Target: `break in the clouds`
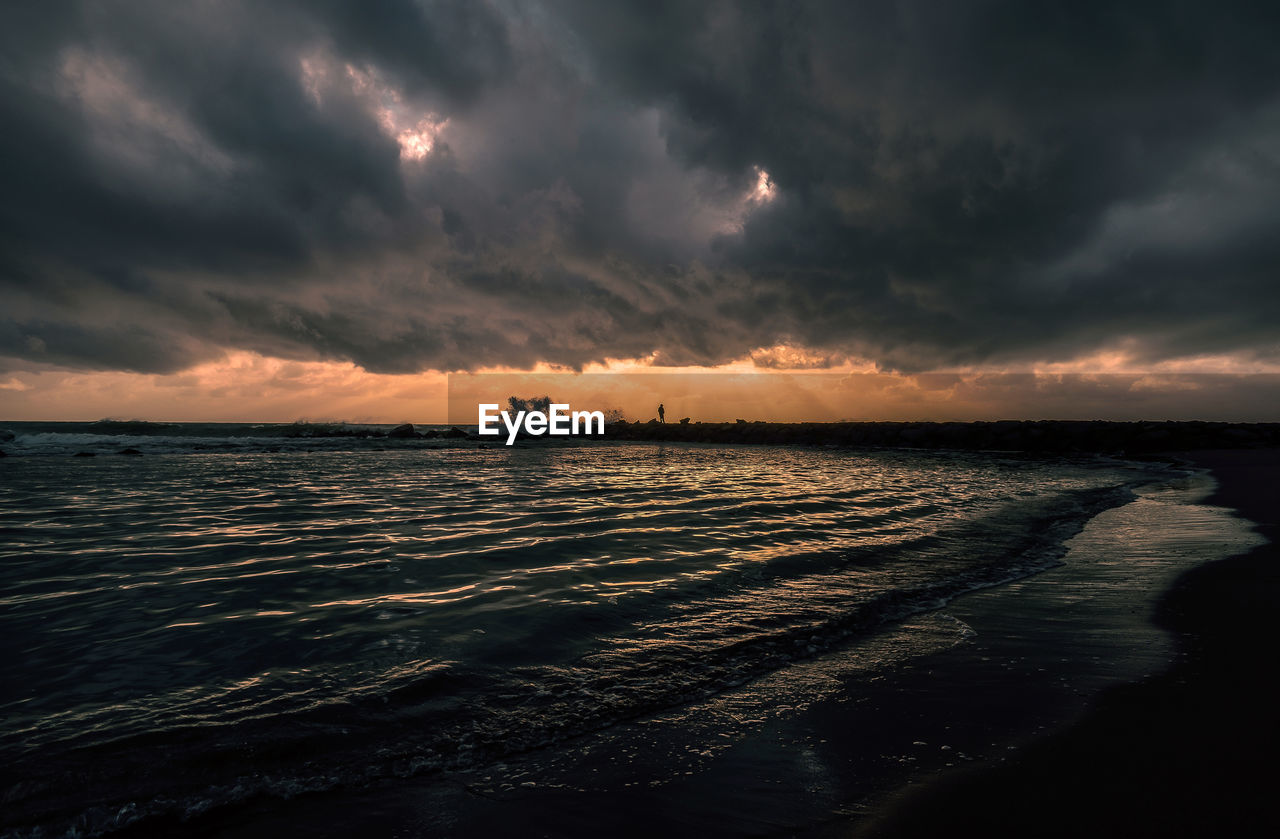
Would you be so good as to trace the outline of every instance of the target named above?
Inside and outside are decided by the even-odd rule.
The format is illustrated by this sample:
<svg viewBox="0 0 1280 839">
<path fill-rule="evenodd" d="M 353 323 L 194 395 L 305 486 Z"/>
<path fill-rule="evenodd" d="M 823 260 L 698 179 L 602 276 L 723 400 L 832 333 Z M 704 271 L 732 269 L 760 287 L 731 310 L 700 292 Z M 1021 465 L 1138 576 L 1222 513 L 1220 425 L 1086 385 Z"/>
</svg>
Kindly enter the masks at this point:
<svg viewBox="0 0 1280 839">
<path fill-rule="evenodd" d="M 1280 318 L 1280 7 L 1270 3 L 740 2 L 172 2 L 8 3 L 0 14 L 0 352 L 9 365 L 170 372 L 239 350 L 288 359 L 349 361 L 375 372 L 587 364 L 613 357 L 708 365 L 756 354 L 775 367 L 781 346 L 801 360 L 859 358 L 896 370 L 1061 362 L 1122 348 L 1140 362 L 1216 354 L 1276 361 Z"/>
</svg>

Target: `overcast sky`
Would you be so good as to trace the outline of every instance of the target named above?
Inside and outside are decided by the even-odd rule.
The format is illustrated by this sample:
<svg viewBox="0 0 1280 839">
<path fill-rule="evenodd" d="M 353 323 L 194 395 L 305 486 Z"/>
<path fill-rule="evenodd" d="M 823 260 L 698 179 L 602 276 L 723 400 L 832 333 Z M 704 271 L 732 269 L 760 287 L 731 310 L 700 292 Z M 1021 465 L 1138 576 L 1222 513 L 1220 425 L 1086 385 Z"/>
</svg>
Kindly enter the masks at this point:
<svg viewBox="0 0 1280 839">
<path fill-rule="evenodd" d="M 1117 357 L 1139 367 L 1214 357 L 1246 370 L 1280 368 L 1280 4 L 1212 2 L 410 2 L 150 2 L 4 4 L 0 33 L 0 376 L 50 370 L 174 374 L 239 353 L 280 361 L 348 363 L 371 375 L 646 359 L 658 364 L 709 367 L 753 356 L 762 367 L 864 364 L 890 374 L 959 369 L 1012 370 Z"/>
</svg>

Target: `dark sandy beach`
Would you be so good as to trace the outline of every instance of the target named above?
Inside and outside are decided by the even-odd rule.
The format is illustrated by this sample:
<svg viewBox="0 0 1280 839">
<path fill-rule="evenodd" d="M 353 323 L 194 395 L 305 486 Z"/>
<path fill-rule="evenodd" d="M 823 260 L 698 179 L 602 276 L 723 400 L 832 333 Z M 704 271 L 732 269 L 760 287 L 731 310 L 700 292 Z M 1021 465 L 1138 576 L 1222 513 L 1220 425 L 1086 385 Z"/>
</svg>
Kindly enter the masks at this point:
<svg viewBox="0 0 1280 839">
<path fill-rule="evenodd" d="M 1280 598 L 1280 550 L 1276 543 L 1280 514 L 1280 450 L 1193 452 L 1185 457 L 1211 470 L 1220 487 L 1208 502 L 1233 508 L 1252 521 L 1270 542 L 1244 555 L 1205 564 L 1183 575 L 1161 601 L 1157 620 L 1176 635 L 1181 652 L 1175 664 L 1162 675 L 1107 692 L 1080 722 L 1029 747 L 1015 761 L 948 776 L 890 801 L 880 816 L 832 834 L 883 837 L 929 836 L 942 834 L 1020 836 L 1230 836 L 1276 835 L 1280 817 L 1273 801 L 1280 728 L 1274 654 L 1279 636 L 1274 607 Z"/>
</svg>

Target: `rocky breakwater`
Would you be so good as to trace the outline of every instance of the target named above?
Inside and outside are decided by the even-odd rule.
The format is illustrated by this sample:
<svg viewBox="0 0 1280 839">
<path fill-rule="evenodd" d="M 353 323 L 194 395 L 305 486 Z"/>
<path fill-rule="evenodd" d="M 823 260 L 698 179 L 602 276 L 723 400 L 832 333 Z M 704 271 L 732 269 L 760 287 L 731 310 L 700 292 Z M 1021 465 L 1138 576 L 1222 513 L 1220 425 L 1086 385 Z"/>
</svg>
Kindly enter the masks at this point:
<svg viewBox="0 0 1280 839">
<path fill-rule="evenodd" d="M 616 422 L 606 426 L 606 439 L 730 444 L 801 445 L 879 448 L 885 447 L 1062 453 L 1101 453 L 1125 455 L 1188 450 L 1280 447 L 1280 423 L 1057 421 L 787 423 L 748 422 L 740 420 L 734 423 L 638 423 Z"/>
<path fill-rule="evenodd" d="M 344 438 L 411 440 L 424 439 L 466 439 L 474 436 L 455 426 L 443 431 L 430 428 L 419 430 L 411 423 L 405 423 L 388 430 L 367 427 L 351 426 L 342 423 L 328 424 L 298 423 L 286 428 L 283 433 L 284 437 L 321 438 Z"/>
</svg>

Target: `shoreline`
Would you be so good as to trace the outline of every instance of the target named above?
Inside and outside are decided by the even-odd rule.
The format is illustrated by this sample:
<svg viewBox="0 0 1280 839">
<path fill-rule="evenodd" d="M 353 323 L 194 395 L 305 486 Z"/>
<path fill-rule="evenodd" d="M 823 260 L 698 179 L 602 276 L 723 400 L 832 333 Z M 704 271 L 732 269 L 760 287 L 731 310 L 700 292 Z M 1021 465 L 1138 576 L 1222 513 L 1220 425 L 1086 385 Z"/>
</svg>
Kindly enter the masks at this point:
<svg viewBox="0 0 1280 839">
<path fill-rule="evenodd" d="M 883 836 L 933 835 L 959 822 L 993 834 L 1076 835 L 1108 832 L 1095 822 L 1047 827 L 1036 822 L 1059 809 L 1080 811 L 1080 798 L 1121 806 L 1085 785 L 1096 763 L 1128 766 L 1124 779 L 1104 783 L 1104 790 L 1142 786 L 1128 775 L 1154 776 L 1140 810 L 1146 813 L 1174 763 L 1159 746 L 1133 739 L 1175 729 L 1184 741 L 1235 710 L 1203 703 L 1181 721 L 1166 707 L 1169 692 L 1152 694 L 1149 686 L 1189 678 L 1169 675 L 1195 662 L 1232 676 L 1261 659 L 1251 647 L 1211 630 L 1226 614 L 1250 633 L 1262 626 L 1276 588 L 1244 586 L 1256 603 L 1218 603 L 1225 592 L 1241 595 L 1240 583 L 1221 570 L 1272 545 L 1232 558 L 1216 544 L 1181 547 L 1170 540 L 1195 541 L 1197 507 L 1246 529 L 1255 521 L 1275 539 L 1280 450 L 1236 450 L 1179 455 L 1218 479 L 1213 493 L 1202 476 L 1179 518 L 1119 520 L 1131 502 L 1094 514 L 1071 542 L 1104 536 L 1113 540 L 1088 556 L 1074 552 L 1064 565 L 958 597 L 940 609 L 905 620 L 902 630 L 939 638 L 937 649 L 880 671 L 866 668 L 868 651 L 858 647 L 798 664 L 778 674 L 770 691 L 781 712 L 701 739 L 722 744 L 673 774 L 663 755 L 701 754 L 698 735 L 687 730 L 734 709 L 733 697 L 622 723 L 599 739 L 588 733 L 565 759 L 517 755 L 498 767 L 286 799 L 260 799 L 186 819 L 141 822 L 117 835 L 149 835 L 167 828 L 198 836 L 265 836 L 303 826 L 314 835 L 343 835 L 360 823 L 376 833 L 435 830 L 458 836 L 502 835 L 536 824 L 544 836 L 590 836 L 608 828 L 618 835 L 721 833 L 726 835 Z M 1089 733 L 1096 717 L 1119 704 L 1123 722 L 1108 721 L 1105 737 Z M 1139 554 L 1159 561 L 1134 585 L 1124 578 Z M 495 795 L 487 771 L 515 777 L 516 790 Z M 1194 760 L 1208 756 L 1212 776 L 1218 762 L 1200 741 L 1179 747 Z M 1145 822 L 1116 818 L 1116 833 L 1145 835 Z M 1265 700 L 1245 716 L 1260 729 L 1268 724 Z M 1166 836 L 1189 821 L 1180 814 L 1158 828 Z M 1075 737 L 1075 752 L 1055 755 L 1052 744 Z M 1267 779 L 1264 748 L 1249 777 Z M 804 681 L 832 684 L 805 700 Z M 1112 570 L 1090 568 L 1101 555 L 1117 559 Z M 1127 533 L 1133 550 L 1114 550 Z M 1148 732 L 1157 716 L 1165 728 Z M 1251 513 L 1246 521 L 1229 510 Z"/>
<path fill-rule="evenodd" d="M 939 610 L 910 620 L 940 634 L 976 628 L 977 638 L 943 644 L 938 650 L 868 679 L 855 650 L 798 668 L 785 677 L 826 679 L 838 685 L 827 697 L 746 728 L 694 771 L 666 778 L 657 754 L 683 750 L 679 722 L 661 719 L 628 722 L 596 745 L 589 734 L 581 755 L 550 773 L 539 755 L 513 757 L 501 771 L 539 782 L 498 797 L 486 791 L 488 778 L 465 773 L 280 802 L 261 802 L 236 812 L 212 813 L 181 826 L 190 835 L 229 837 L 269 836 L 303 823 L 317 835 L 342 835 L 355 812 L 373 833 L 438 829 L 456 836 L 499 835 L 536 826 L 532 835 L 589 836 L 607 829 L 619 835 L 691 834 L 840 836 L 859 835 L 899 808 L 896 788 L 935 788 L 958 777 L 964 766 L 995 763 L 1065 725 L 1078 724 L 1100 692 L 1164 670 L 1174 651 L 1169 635 L 1147 619 L 1159 595 L 1188 563 L 1142 578 L 1149 588 L 1118 587 L 1097 603 L 1098 573 L 1080 560 L 1012 582 L 966 594 Z M 633 752 L 630 765 L 621 767 L 608 756 L 617 742 L 648 743 L 653 753 Z M 584 776 L 601 781 L 591 791 L 570 789 Z M 1115 537 L 1116 525 L 1100 522 L 1098 529 Z M 1099 622 L 1098 638 L 1087 637 Z M 918 835 L 910 826 L 900 835 Z"/>
<path fill-rule="evenodd" d="M 1179 453 L 1181 457 L 1210 472 L 1219 486 L 1203 503 L 1231 508 L 1269 542 L 1247 552 L 1203 563 L 1185 572 L 1161 595 L 1154 623 L 1168 630 L 1177 641 L 1178 655 L 1161 674 L 1105 691 L 1079 720 L 1032 743 L 1010 762 L 952 773 L 894 795 L 865 820 L 842 825 L 822 835 L 888 839 L 956 831 L 978 835 L 1095 836 L 1150 836 L 1263 835 L 1280 829 L 1280 812 L 1268 805 L 1280 732 L 1275 709 L 1280 686 L 1264 655 L 1280 638 L 1271 613 L 1280 595 L 1280 449 L 1244 451 L 1211 450 Z"/>
</svg>

